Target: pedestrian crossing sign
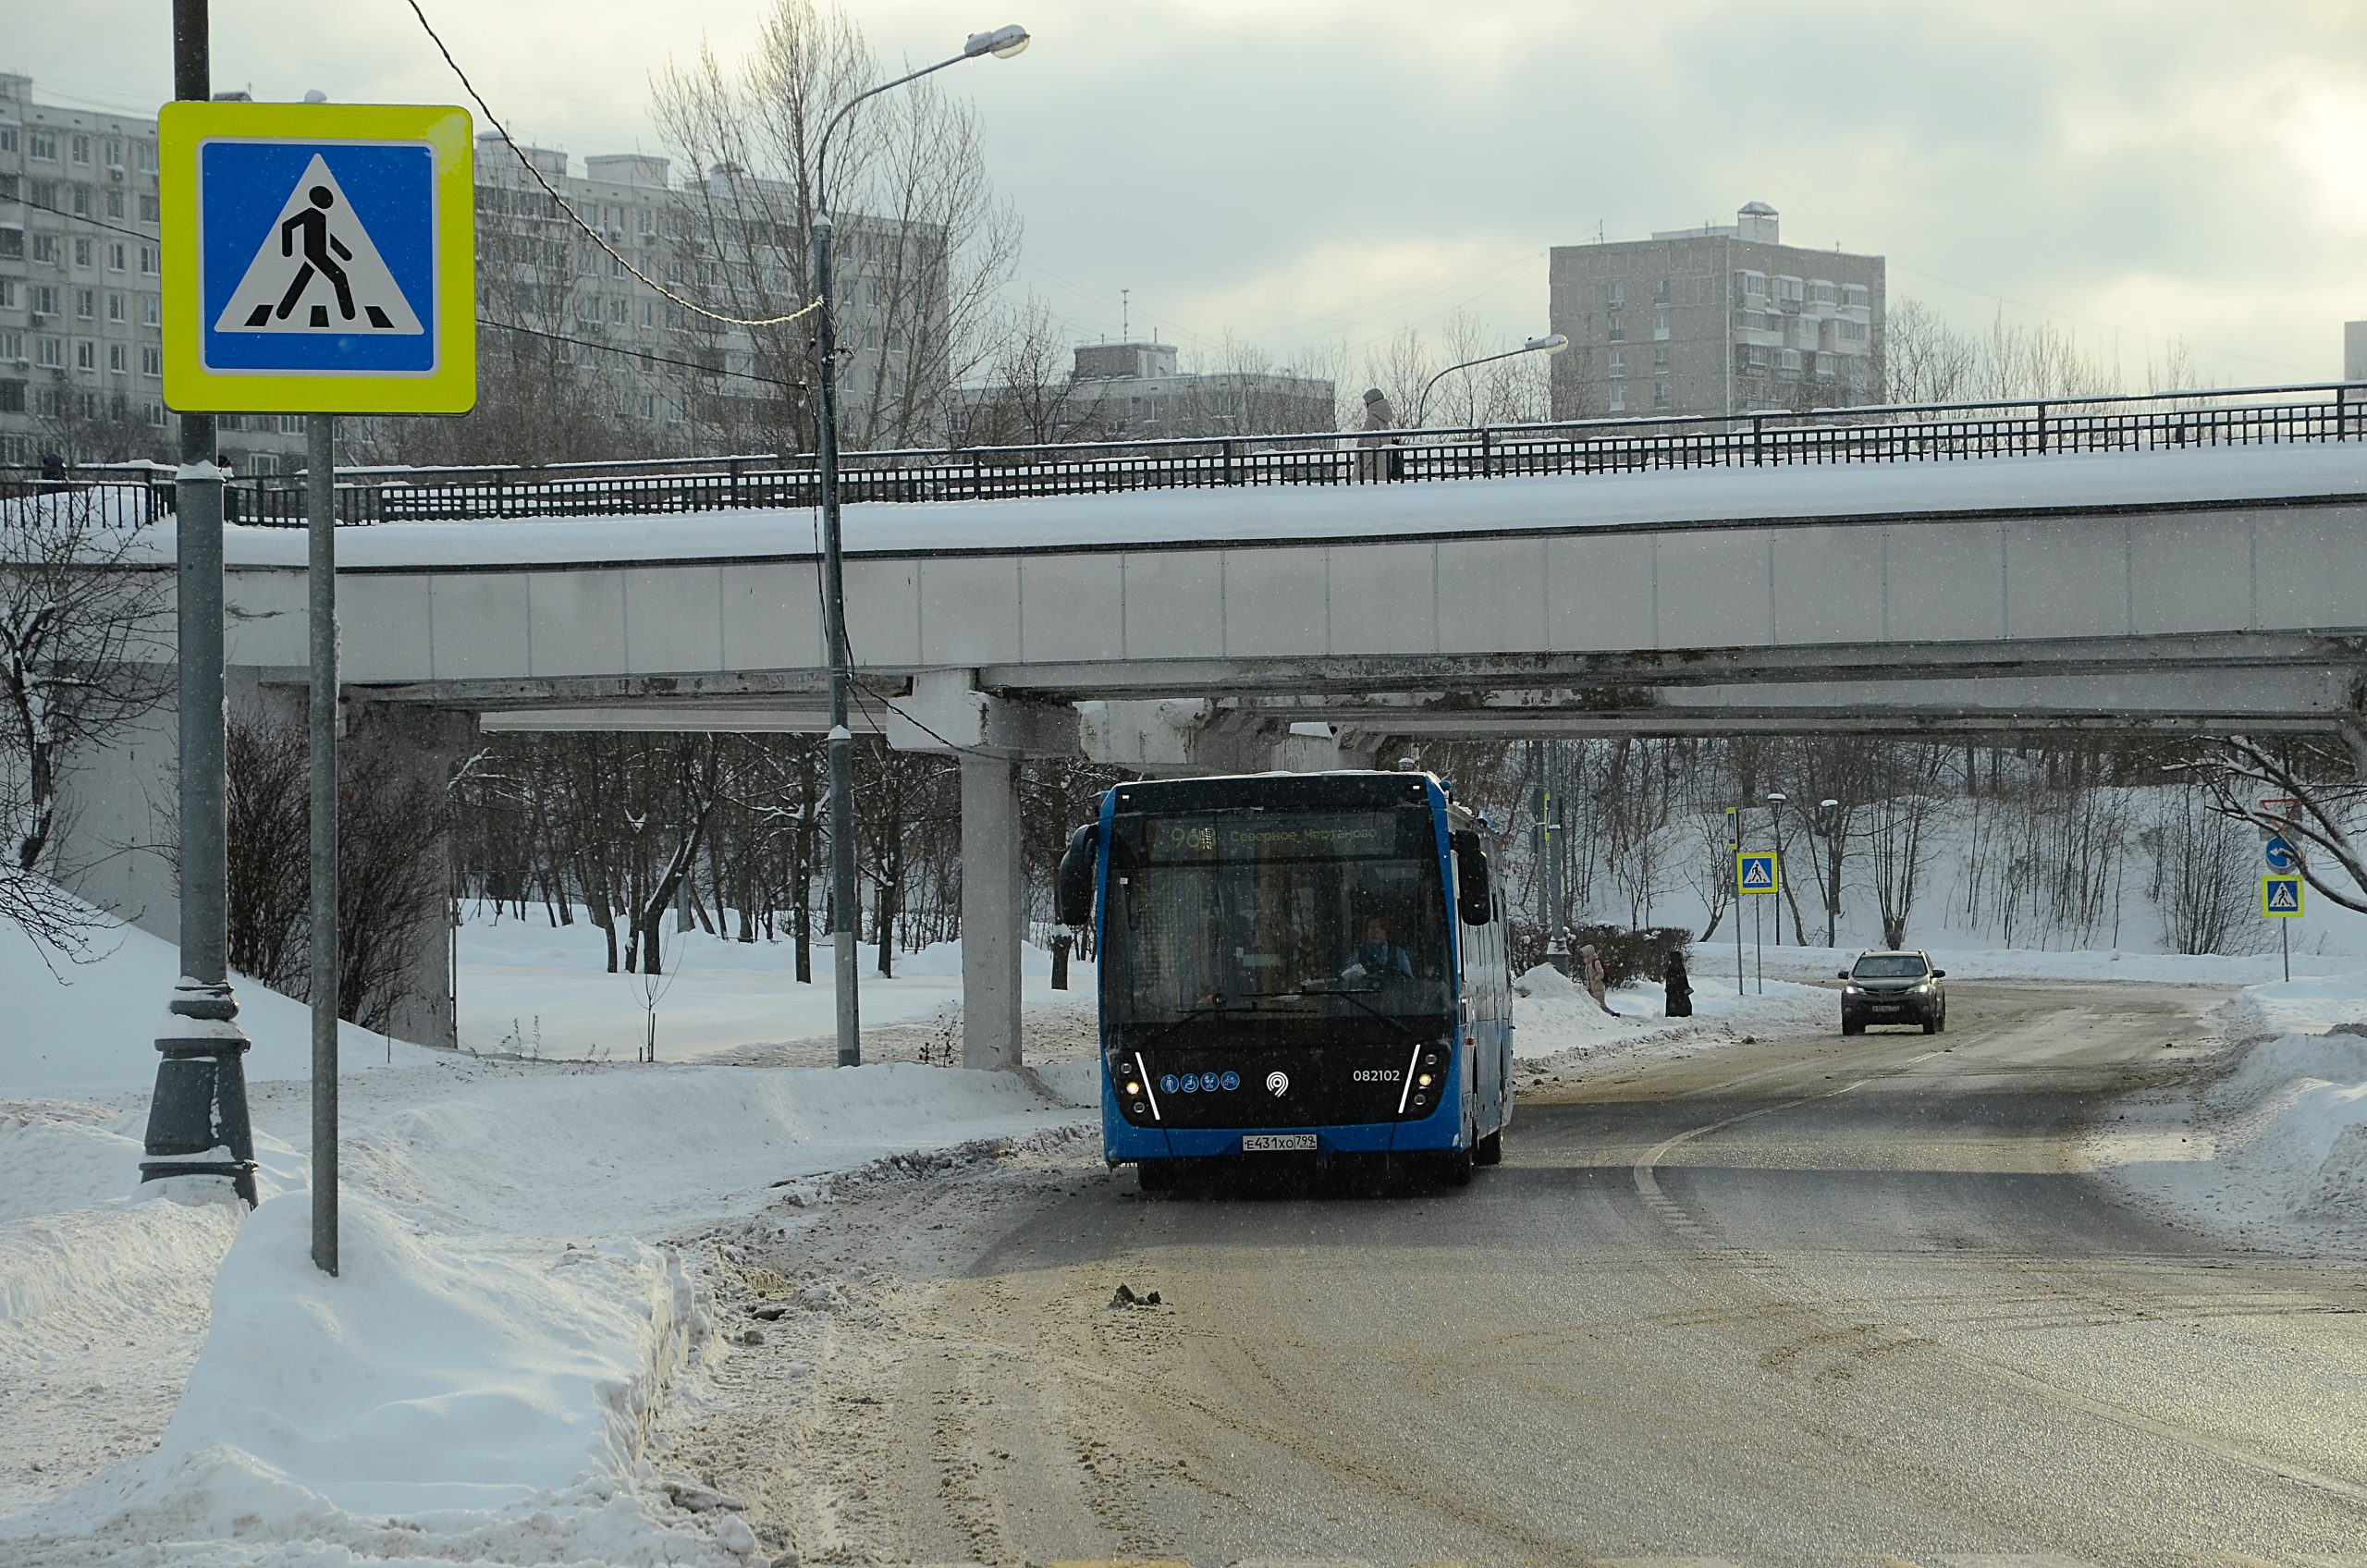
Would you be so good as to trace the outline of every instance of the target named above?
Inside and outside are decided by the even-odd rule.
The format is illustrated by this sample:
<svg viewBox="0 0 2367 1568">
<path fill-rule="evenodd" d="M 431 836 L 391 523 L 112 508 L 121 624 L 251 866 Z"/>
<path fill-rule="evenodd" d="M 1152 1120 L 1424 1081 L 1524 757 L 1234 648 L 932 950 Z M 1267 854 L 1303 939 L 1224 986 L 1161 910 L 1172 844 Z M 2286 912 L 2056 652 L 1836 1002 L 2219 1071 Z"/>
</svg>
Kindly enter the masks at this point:
<svg viewBox="0 0 2367 1568">
<path fill-rule="evenodd" d="M 2269 918 L 2299 918 L 2303 913 L 2302 877 L 2297 874 L 2271 874 L 2261 876 L 2261 906 L 2263 916 Z"/>
<path fill-rule="evenodd" d="M 475 403 L 473 190 L 471 117 L 460 107 L 177 102 L 164 107 L 159 122 L 165 401 L 178 411 L 458 414 Z"/>
<path fill-rule="evenodd" d="M 1743 851 L 1736 854 L 1736 885 L 1738 893 L 1745 895 L 1772 894 L 1780 888 L 1780 874 L 1778 855 L 1773 851 Z"/>
</svg>

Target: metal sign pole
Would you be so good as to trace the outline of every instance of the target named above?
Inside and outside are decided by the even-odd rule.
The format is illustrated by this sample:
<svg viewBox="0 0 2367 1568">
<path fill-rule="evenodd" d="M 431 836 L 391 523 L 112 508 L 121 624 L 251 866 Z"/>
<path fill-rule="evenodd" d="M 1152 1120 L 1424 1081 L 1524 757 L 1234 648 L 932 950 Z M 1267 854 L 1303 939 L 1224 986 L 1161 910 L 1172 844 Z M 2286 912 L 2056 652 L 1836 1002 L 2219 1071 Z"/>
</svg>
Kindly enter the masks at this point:
<svg viewBox="0 0 2367 1568">
<path fill-rule="evenodd" d="M 338 660 L 335 570 L 335 415 L 314 414 L 308 419 L 307 495 L 309 605 L 309 704 L 313 1171 L 312 1203 L 313 1260 L 324 1273 L 338 1274 L 338 1042 L 339 1001 L 337 764 Z"/>
<path fill-rule="evenodd" d="M 1742 899 L 1739 873 L 1737 868 L 1734 894 L 1734 922 L 1736 948 L 1737 997 L 1746 995 L 1740 911 Z M 1728 854 L 1737 866 L 1740 848 L 1737 807 L 1727 807 L 1726 811 L 1729 827 Z"/>
</svg>

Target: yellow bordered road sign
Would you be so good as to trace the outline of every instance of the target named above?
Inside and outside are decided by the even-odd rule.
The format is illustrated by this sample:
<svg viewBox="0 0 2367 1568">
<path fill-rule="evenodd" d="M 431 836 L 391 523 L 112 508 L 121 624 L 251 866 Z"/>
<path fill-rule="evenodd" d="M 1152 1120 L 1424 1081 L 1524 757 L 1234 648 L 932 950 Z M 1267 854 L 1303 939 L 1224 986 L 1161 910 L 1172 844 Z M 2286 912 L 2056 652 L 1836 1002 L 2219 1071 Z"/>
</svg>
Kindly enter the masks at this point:
<svg viewBox="0 0 2367 1568">
<path fill-rule="evenodd" d="M 1778 855 L 1772 851 L 1739 851 L 1736 856 L 1736 887 L 1738 894 L 1747 895 L 1772 894 L 1780 889 L 1780 870 Z"/>
<path fill-rule="evenodd" d="M 176 410 L 193 412 L 461 413 L 476 400 L 472 119 L 464 109 L 448 106 L 174 102 L 159 112 L 165 401 Z"/>
<path fill-rule="evenodd" d="M 2269 918 L 2297 918 L 2302 915 L 2304 907 L 2303 880 L 2300 876 L 2270 874 L 2261 876 L 2261 908 L 2263 915 Z"/>
</svg>

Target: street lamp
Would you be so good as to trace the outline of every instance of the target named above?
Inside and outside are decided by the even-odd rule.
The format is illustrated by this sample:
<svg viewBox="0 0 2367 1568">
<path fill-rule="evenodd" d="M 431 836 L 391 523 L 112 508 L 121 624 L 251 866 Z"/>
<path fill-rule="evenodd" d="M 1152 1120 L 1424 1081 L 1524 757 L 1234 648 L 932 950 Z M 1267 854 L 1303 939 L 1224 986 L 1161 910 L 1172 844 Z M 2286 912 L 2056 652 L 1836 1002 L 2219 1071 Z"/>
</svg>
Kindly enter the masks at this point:
<svg viewBox="0 0 2367 1568">
<path fill-rule="evenodd" d="M 1781 839 L 1781 809 L 1789 797 L 1782 791 L 1770 791 L 1764 796 L 1771 812 L 1771 828 L 1778 866 L 1776 880 L 1778 887 L 1782 885 L 1781 859 L 1783 849 Z M 1776 945 L 1780 946 L 1781 911 L 1779 907 L 1772 920 L 1777 938 Z"/>
<path fill-rule="evenodd" d="M 1840 864 L 1840 850 L 1837 836 L 1841 802 L 1836 799 L 1825 799 L 1819 803 L 1820 827 L 1826 837 L 1828 852 L 1827 901 L 1828 925 L 1827 948 L 1836 946 L 1836 932 Z"/>
<path fill-rule="evenodd" d="M 849 709 L 852 676 L 851 645 L 846 635 L 842 574 L 832 256 L 833 231 L 827 185 L 827 164 L 831 137 L 857 106 L 870 98 L 950 66 L 987 55 L 1006 59 L 1024 51 L 1032 38 L 1024 28 L 1013 24 L 970 35 L 959 55 L 877 86 L 852 98 L 828 122 L 820 141 L 815 166 L 813 234 L 815 286 L 819 303 L 816 339 L 819 378 L 819 478 L 824 539 L 823 586 L 826 639 L 830 664 L 830 728 L 828 733 L 828 802 L 832 851 L 832 941 L 838 1065 L 860 1065 L 856 930 L 857 900 L 852 801 L 852 741 Z"/>
<path fill-rule="evenodd" d="M 1432 387 L 1447 375 L 1478 365 L 1533 352 L 1558 354 L 1569 347 L 1566 335 L 1555 333 L 1527 339 L 1520 348 L 1467 361 L 1446 368 L 1429 379 L 1417 397 L 1413 421 L 1414 427 L 1421 428 L 1428 398 Z"/>
</svg>

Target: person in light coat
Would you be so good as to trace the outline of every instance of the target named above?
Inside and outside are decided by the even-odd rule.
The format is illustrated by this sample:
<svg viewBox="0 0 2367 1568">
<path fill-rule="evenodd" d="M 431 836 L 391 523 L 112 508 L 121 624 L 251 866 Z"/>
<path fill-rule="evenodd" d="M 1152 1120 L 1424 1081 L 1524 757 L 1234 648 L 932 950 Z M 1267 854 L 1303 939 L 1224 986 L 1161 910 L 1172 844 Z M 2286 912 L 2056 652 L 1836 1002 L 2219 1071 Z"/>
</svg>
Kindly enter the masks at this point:
<svg viewBox="0 0 2367 1568">
<path fill-rule="evenodd" d="M 1605 969 L 1601 959 L 1595 946 L 1589 942 L 1578 948 L 1577 956 L 1580 968 L 1579 978 L 1584 988 L 1599 1008 L 1611 1016 L 1620 1016 L 1608 1005 Z"/>
</svg>

